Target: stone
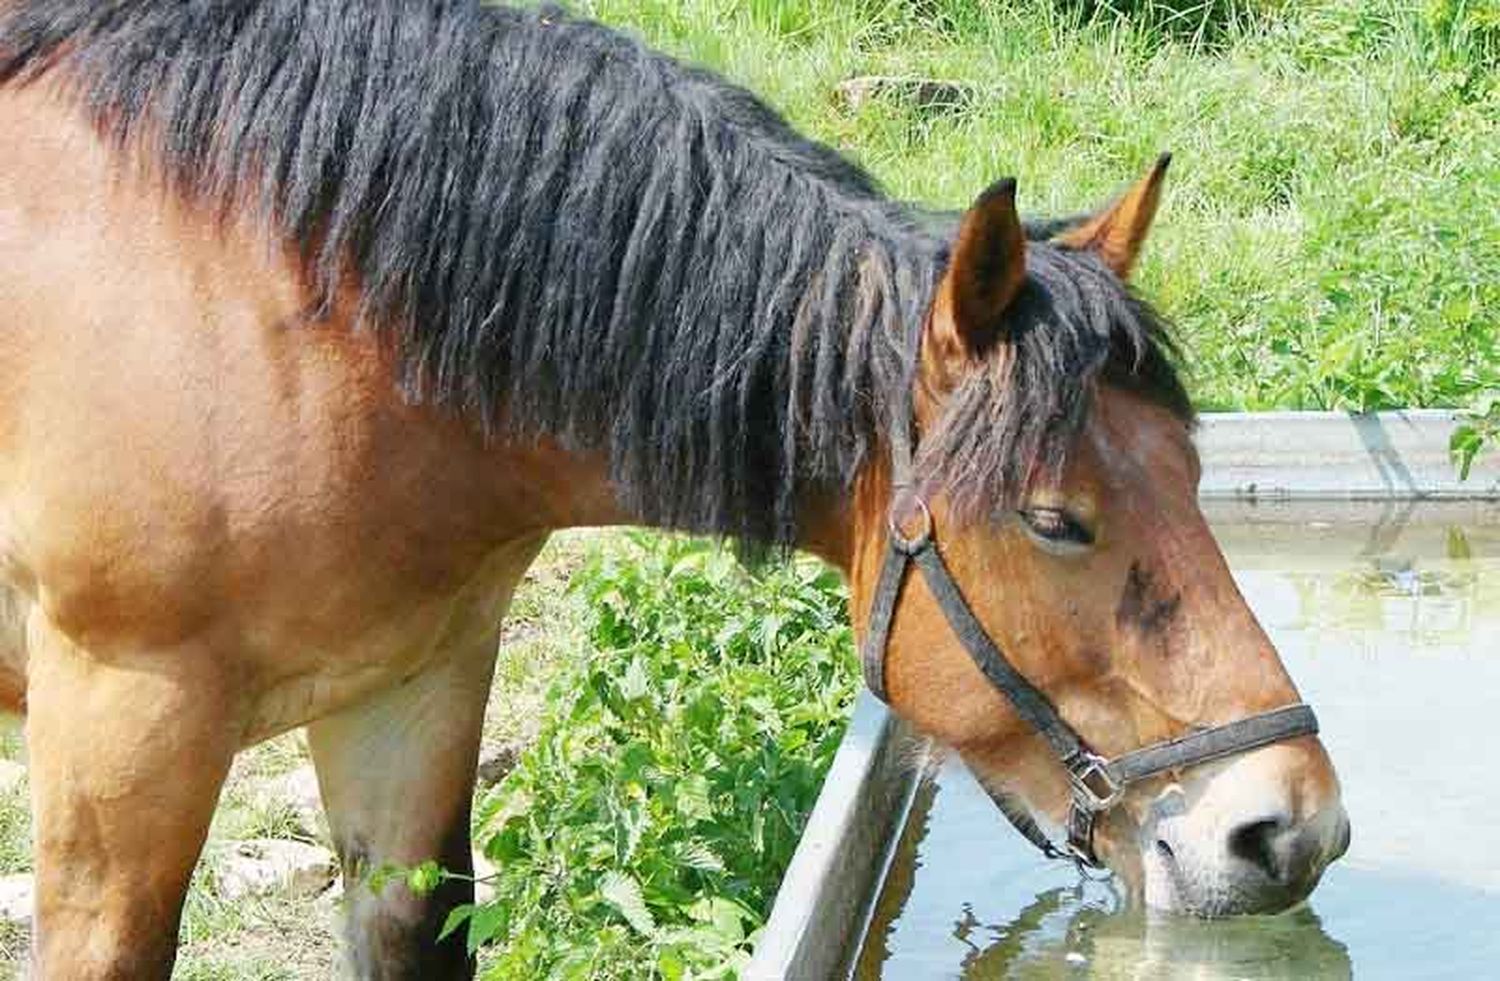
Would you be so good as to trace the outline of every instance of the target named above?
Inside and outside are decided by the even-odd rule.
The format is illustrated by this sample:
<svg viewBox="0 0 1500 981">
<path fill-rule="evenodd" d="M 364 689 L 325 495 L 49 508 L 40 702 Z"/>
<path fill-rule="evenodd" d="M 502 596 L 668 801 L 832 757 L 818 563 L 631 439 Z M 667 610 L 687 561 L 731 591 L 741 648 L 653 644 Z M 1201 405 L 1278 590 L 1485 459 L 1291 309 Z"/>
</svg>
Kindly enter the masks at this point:
<svg viewBox="0 0 1500 981">
<path fill-rule="evenodd" d="M 35 885 L 32 872 L 0 876 L 0 921 L 11 924 L 29 927 L 33 918 Z"/>
<path fill-rule="evenodd" d="M 24 764 L 11 760 L 0 760 L 0 794 L 8 794 L 18 789 L 25 782 L 27 770 Z"/>
<path fill-rule="evenodd" d="M 231 901 L 247 896 L 281 895 L 300 898 L 316 896 L 328 888 L 336 876 L 337 864 L 333 852 L 320 846 L 298 841 L 274 839 L 252 839 L 231 844 L 219 858 L 215 872 L 216 890 L 221 898 Z"/>
<path fill-rule="evenodd" d="M 520 743 L 503 743 L 495 746 L 482 746 L 478 768 L 478 782 L 483 787 L 491 786 L 500 782 L 515 767 L 524 748 Z"/>
<path fill-rule="evenodd" d="M 307 764 L 266 782 L 261 789 L 260 795 L 266 802 L 283 804 L 290 808 L 297 820 L 298 830 L 308 837 L 327 842 L 329 838 L 317 777 L 313 765 Z"/>
</svg>

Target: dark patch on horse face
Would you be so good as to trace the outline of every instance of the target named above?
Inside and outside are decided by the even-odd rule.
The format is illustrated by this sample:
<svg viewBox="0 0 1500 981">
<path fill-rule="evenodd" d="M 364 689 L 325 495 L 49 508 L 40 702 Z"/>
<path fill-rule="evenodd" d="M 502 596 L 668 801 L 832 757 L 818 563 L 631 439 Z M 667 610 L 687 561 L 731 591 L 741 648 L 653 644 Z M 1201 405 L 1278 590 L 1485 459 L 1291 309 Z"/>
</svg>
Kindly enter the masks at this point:
<svg viewBox="0 0 1500 981">
<path fill-rule="evenodd" d="M 1116 625 L 1121 628 L 1132 628 L 1147 634 L 1155 634 L 1164 630 L 1175 617 L 1181 602 L 1180 594 L 1175 592 L 1165 598 L 1154 595 L 1154 575 L 1136 562 L 1131 565 L 1116 613 Z"/>
</svg>

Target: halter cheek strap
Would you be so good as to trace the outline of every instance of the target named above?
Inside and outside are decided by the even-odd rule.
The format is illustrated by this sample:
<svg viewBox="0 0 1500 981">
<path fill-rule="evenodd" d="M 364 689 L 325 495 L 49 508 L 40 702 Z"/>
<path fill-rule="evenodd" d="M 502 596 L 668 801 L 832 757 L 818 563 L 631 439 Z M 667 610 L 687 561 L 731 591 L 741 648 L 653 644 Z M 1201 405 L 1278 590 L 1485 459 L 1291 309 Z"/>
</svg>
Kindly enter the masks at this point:
<svg viewBox="0 0 1500 981">
<path fill-rule="evenodd" d="M 892 446 L 894 488 L 887 553 L 874 591 L 861 656 L 866 684 L 881 701 L 888 701 L 885 683 L 885 655 L 899 594 L 910 566 L 915 564 L 954 634 L 982 673 L 1009 701 L 1020 717 L 1046 741 L 1070 777 L 1071 803 L 1067 824 L 1067 851 L 1051 843 L 1024 807 L 1000 791 L 989 792 L 1008 820 L 1049 858 L 1068 858 L 1095 867 L 1103 867 L 1092 846 L 1097 818 L 1117 805 L 1131 785 L 1168 771 L 1184 769 L 1319 731 L 1316 717 L 1309 705 L 1294 704 L 1141 748 L 1110 760 L 1094 753 L 1040 690 L 1028 681 L 1009 661 L 974 614 L 938 550 L 931 513 L 925 501 L 912 490 L 912 456 L 909 429 L 905 424 L 894 427 Z M 902 520 L 918 522 L 915 534 L 907 535 Z"/>
</svg>

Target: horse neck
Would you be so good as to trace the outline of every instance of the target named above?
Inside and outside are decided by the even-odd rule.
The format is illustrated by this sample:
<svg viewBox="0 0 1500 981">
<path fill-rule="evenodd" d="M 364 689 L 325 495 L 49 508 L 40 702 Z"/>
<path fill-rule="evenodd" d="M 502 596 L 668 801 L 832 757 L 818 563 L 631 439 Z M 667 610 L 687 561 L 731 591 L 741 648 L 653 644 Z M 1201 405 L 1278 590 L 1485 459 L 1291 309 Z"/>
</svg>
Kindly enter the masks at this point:
<svg viewBox="0 0 1500 981">
<path fill-rule="evenodd" d="M 925 298 L 940 264 L 941 242 L 893 202 L 884 210 L 858 204 L 871 223 L 868 242 L 882 255 L 858 265 L 857 278 L 838 307 L 824 304 L 828 292 L 820 275 L 808 276 L 804 300 L 790 306 L 826 318 L 811 322 L 800 314 L 781 325 L 787 336 L 769 347 L 791 353 L 806 343 L 792 336 L 843 337 L 843 356 L 870 360 L 819 379 L 819 384 L 851 386 L 826 402 L 821 394 L 781 390 L 767 395 L 788 410 L 782 424 L 814 425 L 802 421 L 818 407 L 842 401 L 851 407 L 846 416 L 828 415 L 815 425 L 848 427 L 841 436 L 830 436 L 831 429 L 803 431 L 808 442 L 793 460 L 773 455 L 764 460 L 747 457 L 736 463 L 751 468 L 798 467 L 791 499 L 795 534 L 790 546 L 811 553 L 848 572 L 853 567 L 860 528 L 883 528 L 889 457 L 885 415 L 893 410 L 907 416 L 909 402 L 864 394 L 902 384 L 905 370 L 892 353 L 912 343 L 909 334 L 909 318 L 895 318 L 891 312 L 908 309 L 913 295 Z M 715 535 L 736 533 L 735 527 L 695 527 L 691 515 L 662 519 L 650 500 L 632 505 L 640 490 L 614 483 L 608 461 L 611 436 L 602 431 L 573 431 L 567 438 L 568 445 L 582 448 L 565 451 L 550 443 L 536 474 L 548 483 L 547 501 L 556 514 L 553 527 L 616 525 L 655 526 Z M 852 473 L 828 472 L 843 467 L 842 451 L 828 452 L 827 441 L 842 438 L 866 448 L 847 464 Z M 668 484 L 659 488 L 666 499 L 683 500 L 704 489 Z M 783 376 L 791 386 L 807 381 L 807 371 L 794 369 Z M 723 440 L 761 447 L 765 441 L 724 433 Z M 830 216 L 830 226 L 851 223 L 848 215 Z M 684 387 L 677 397 L 695 398 L 699 388 Z M 880 404 L 873 414 L 857 411 L 873 402 Z M 685 478 L 666 465 L 668 476 L 681 483 Z M 589 420 L 595 425 L 609 425 L 608 415 Z M 823 351 L 806 351 L 808 360 L 827 356 Z M 770 501 L 756 501 L 749 506 L 771 508 Z M 703 316 L 713 319 L 716 311 L 706 309 Z M 864 520 L 873 513 L 876 525 Z"/>
<path fill-rule="evenodd" d="M 491 492 L 510 500 L 519 497 L 526 501 L 527 530 L 620 526 L 657 527 L 663 530 L 681 530 L 658 526 L 620 504 L 622 496 L 609 476 L 607 461 L 601 452 L 566 450 L 553 443 L 545 441 L 503 448 L 498 455 L 490 454 L 491 470 L 496 476 Z M 800 519 L 795 548 L 813 555 L 847 573 L 856 559 L 860 516 L 889 483 L 882 466 L 870 466 L 857 477 L 849 491 L 826 486 L 804 492 L 797 504 Z"/>
</svg>

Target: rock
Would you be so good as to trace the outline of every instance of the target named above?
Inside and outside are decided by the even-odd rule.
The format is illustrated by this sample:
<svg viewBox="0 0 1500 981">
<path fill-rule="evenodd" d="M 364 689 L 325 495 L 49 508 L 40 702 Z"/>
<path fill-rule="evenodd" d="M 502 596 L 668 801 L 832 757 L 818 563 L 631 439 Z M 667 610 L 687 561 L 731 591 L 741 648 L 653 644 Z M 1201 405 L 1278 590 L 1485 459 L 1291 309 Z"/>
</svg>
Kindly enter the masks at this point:
<svg viewBox="0 0 1500 981">
<path fill-rule="evenodd" d="M 493 900 L 495 893 L 494 883 L 485 880 L 496 874 L 497 869 L 482 852 L 476 849 L 472 854 L 475 881 L 475 904 L 482 904 Z"/>
<path fill-rule="evenodd" d="M 215 878 L 218 896 L 231 901 L 247 896 L 279 895 L 295 897 L 315 896 L 327 889 L 336 876 L 336 861 L 332 852 L 320 846 L 298 841 L 271 839 L 253 839 L 232 844 L 218 860 Z"/>
<path fill-rule="evenodd" d="M 13 792 L 25 782 L 27 770 L 24 764 L 11 760 L 0 760 L 0 794 L 7 794 Z"/>
<path fill-rule="evenodd" d="M 297 820 L 298 829 L 307 836 L 325 842 L 329 840 L 319 787 L 314 768 L 309 764 L 286 773 L 267 782 L 259 792 L 263 801 L 274 804 L 283 804 L 290 808 Z"/>
<path fill-rule="evenodd" d="M 29 927 L 32 921 L 34 906 L 34 877 L 31 872 L 0 876 L 0 922 Z"/>
<path fill-rule="evenodd" d="M 332 912 L 338 910 L 342 905 L 345 893 L 343 880 L 342 876 L 338 876 L 328 888 L 318 895 L 315 901 L 315 905 L 326 912 Z"/>
<path fill-rule="evenodd" d="M 932 112 L 964 108 L 973 102 L 977 93 L 973 86 L 962 82 L 929 78 L 889 76 L 858 76 L 839 83 L 835 91 L 837 100 L 846 112 L 855 113 L 874 99 L 885 99 L 905 104 L 917 110 Z"/>
<path fill-rule="evenodd" d="M 525 746 L 517 743 L 504 743 L 497 746 L 482 746 L 478 770 L 478 781 L 481 786 L 491 786 L 501 781 L 515 766 Z"/>
</svg>

